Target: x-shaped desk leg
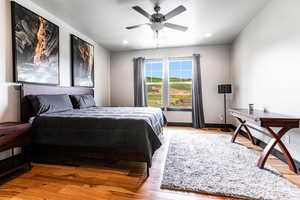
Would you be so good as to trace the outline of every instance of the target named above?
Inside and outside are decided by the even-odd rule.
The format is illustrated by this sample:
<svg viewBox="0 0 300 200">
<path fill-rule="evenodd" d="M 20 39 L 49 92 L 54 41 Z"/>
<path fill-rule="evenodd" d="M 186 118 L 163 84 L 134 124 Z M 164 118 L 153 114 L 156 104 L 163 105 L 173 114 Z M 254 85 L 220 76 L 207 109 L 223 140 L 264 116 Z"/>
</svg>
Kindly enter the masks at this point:
<svg viewBox="0 0 300 200">
<path fill-rule="evenodd" d="M 253 137 L 249 129 L 246 124 L 246 121 L 244 121 L 237 117 L 237 118 L 240 123 L 236 130 L 235 131 L 231 141 L 233 144 L 235 141 L 237 136 L 242 128 L 244 127 L 248 136 L 248 137 L 251 141 L 253 145 L 254 143 L 255 145 Z"/>
<path fill-rule="evenodd" d="M 291 128 L 283 127 L 277 134 L 269 127 L 265 128 L 268 130 L 270 136 L 273 137 L 263 151 L 258 162 L 257 166 L 262 169 L 263 168 L 264 168 L 265 163 L 269 155 L 276 145 L 277 143 L 284 154 L 288 163 L 289 169 L 296 173 L 297 173 L 297 170 L 294 162 L 290 154 L 285 146 L 282 142 L 281 139 Z"/>
</svg>

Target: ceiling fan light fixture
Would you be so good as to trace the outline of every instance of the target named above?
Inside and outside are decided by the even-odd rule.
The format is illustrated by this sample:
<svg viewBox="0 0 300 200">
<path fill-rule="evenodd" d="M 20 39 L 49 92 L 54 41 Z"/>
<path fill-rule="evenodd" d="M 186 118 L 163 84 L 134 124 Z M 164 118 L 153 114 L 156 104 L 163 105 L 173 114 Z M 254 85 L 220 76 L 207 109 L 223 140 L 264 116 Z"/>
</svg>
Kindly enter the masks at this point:
<svg viewBox="0 0 300 200">
<path fill-rule="evenodd" d="M 150 23 L 142 24 L 131 26 L 125 28 L 129 30 L 133 29 L 138 28 L 145 25 L 149 25 L 153 31 L 158 33 L 161 30 L 165 27 L 176 30 L 184 32 L 187 31 L 188 27 L 183 26 L 166 22 L 168 20 L 175 17 L 180 14 L 186 11 L 185 7 L 181 5 L 171 11 L 165 15 L 161 14 L 160 11 L 160 6 L 156 3 L 154 9 L 155 13 L 151 15 L 149 13 L 139 6 L 134 6 L 132 7 L 135 11 L 139 13 L 145 17 L 150 21 Z"/>
<path fill-rule="evenodd" d="M 153 31 L 159 31 L 163 29 L 164 27 L 165 26 L 161 23 L 152 23 L 150 26 Z"/>
</svg>

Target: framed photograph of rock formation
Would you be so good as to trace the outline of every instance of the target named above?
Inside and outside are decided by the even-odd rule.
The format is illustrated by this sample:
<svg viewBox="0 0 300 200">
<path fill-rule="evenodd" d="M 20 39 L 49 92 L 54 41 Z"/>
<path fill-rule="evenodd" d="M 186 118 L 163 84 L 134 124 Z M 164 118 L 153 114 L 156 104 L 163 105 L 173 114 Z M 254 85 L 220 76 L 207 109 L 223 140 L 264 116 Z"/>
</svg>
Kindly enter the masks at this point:
<svg viewBox="0 0 300 200">
<path fill-rule="evenodd" d="M 11 3 L 12 13 L 13 56 L 14 72 L 15 82 L 53 85 L 59 85 L 60 82 L 59 77 L 59 27 L 42 17 L 25 8 L 17 3 L 12 1 Z"/>
<path fill-rule="evenodd" d="M 74 35 L 71 35 L 71 51 L 72 57 L 71 55 L 72 75 L 72 85 L 76 87 L 94 87 L 94 46 L 85 41 L 79 38 Z"/>
</svg>

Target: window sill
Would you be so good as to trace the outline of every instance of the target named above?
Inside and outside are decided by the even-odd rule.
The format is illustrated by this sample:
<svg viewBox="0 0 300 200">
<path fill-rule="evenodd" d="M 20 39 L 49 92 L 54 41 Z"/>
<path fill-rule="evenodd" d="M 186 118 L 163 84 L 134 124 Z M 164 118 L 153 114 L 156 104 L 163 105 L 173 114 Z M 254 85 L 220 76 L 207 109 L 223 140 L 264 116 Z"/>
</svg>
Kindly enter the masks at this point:
<svg viewBox="0 0 300 200">
<path fill-rule="evenodd" d="M 187 112 L 192 112 L 192 108 L 188 107 L 176 107 L 178 108 L 174 107 L 153 107 L 155 108 L 159 108 L 163 111 L 172 111 Z"/>
</svg>

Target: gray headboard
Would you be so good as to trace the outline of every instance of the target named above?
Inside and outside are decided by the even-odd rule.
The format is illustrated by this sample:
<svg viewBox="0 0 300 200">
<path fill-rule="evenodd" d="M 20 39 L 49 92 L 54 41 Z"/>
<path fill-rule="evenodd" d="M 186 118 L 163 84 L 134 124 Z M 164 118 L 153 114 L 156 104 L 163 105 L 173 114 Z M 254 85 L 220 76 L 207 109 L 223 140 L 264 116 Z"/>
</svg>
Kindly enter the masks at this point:
<svg viewBox="0 0 300 200">
<path fill-rule="evenodd" d="M 34 116 L 34 114 L 33 109 L 31 104 L 26 97 L 26 96 L 31 95 L 53 95 L 58 94 L 79 95 L 84 95 L 88 94 L 94 96 L 94 90 L 93 88 L 69 87 L 51 86 L 45 85 L 23 84 L 21 87 L 21 93 L 20 97 L 21 107 L 21 121 L 24 122 L 28 122 L 30 118 Z"/>
</svg>

